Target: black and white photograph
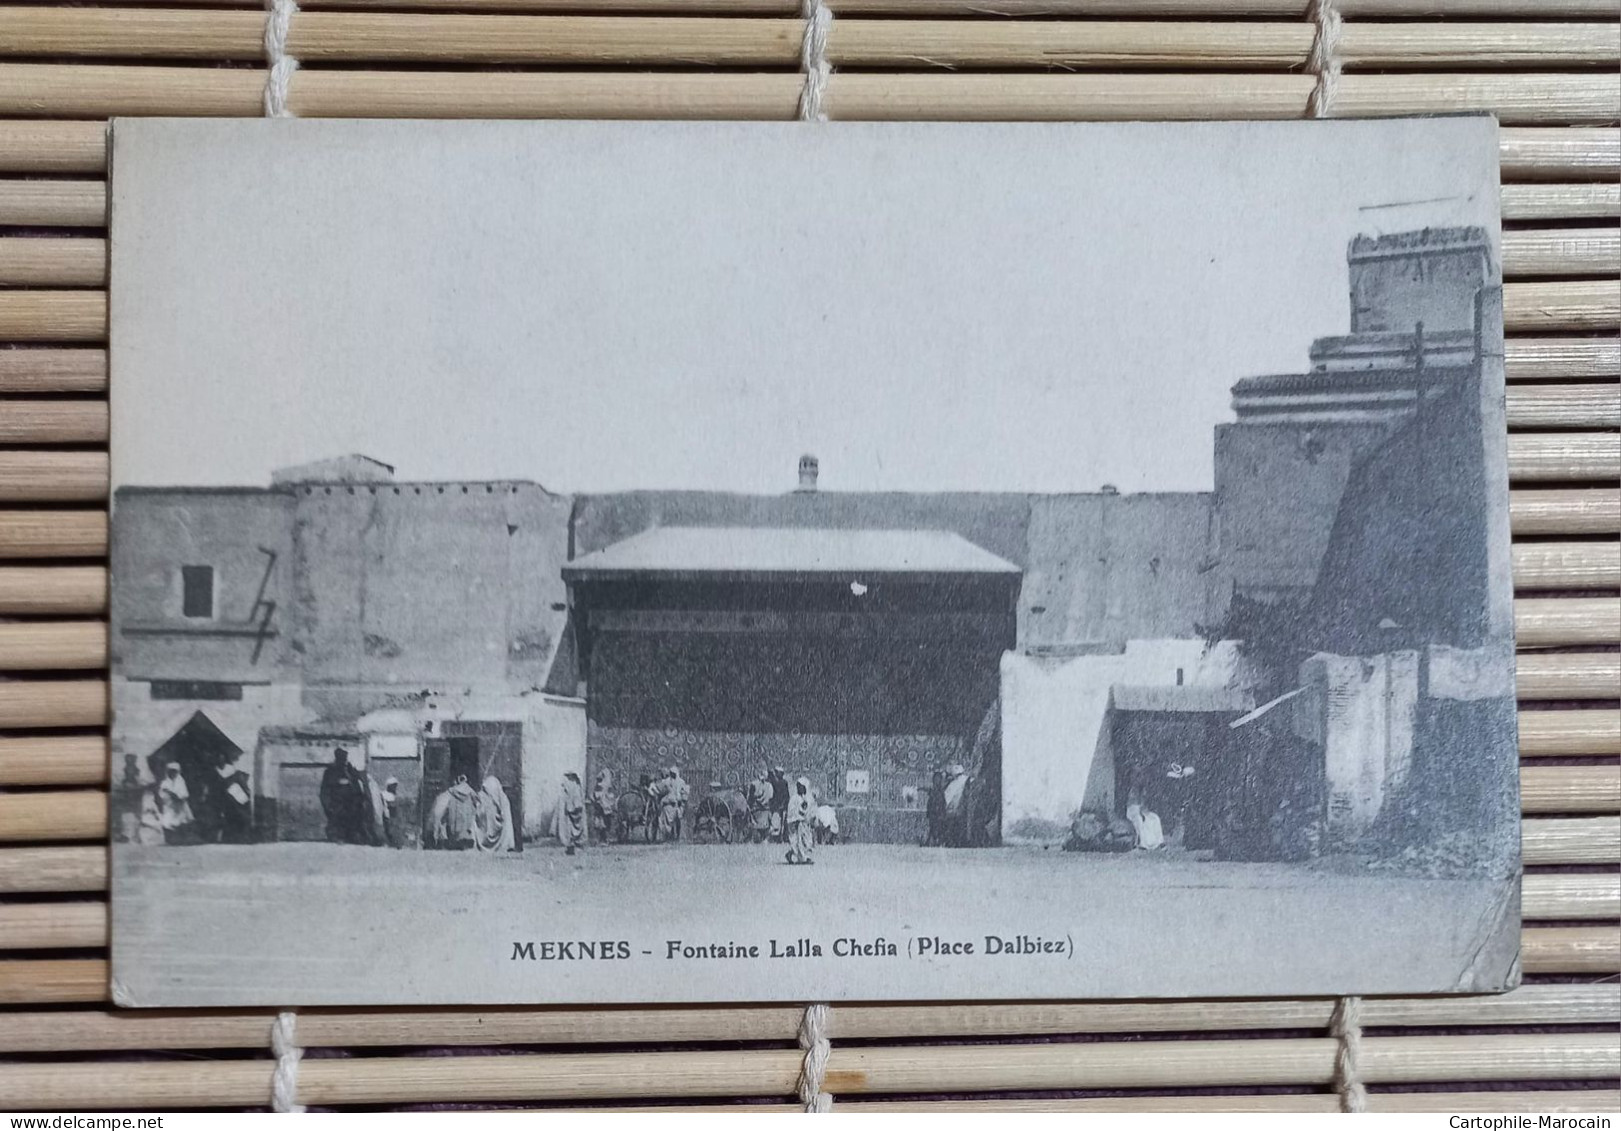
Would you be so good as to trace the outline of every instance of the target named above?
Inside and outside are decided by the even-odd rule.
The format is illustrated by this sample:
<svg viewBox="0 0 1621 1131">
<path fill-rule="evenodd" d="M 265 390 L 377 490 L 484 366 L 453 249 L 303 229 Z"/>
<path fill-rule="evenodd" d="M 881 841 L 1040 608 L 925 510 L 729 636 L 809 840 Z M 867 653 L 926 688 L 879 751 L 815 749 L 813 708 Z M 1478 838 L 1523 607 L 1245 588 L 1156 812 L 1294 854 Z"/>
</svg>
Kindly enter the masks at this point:
<svg viewBox="0 0 1621 1131">
<path fill-rule="evenodd" d="M 1467 116 L 1383 121 L 1131 124 L 478 123 L 119 120 L 112 138 L 111 882 L 113 998 L 127 1006 L 951 1000 L 1500 992 L 1518 985 L 1520 829 L 1505 441 L 1497 123 Z"/>
</svg>

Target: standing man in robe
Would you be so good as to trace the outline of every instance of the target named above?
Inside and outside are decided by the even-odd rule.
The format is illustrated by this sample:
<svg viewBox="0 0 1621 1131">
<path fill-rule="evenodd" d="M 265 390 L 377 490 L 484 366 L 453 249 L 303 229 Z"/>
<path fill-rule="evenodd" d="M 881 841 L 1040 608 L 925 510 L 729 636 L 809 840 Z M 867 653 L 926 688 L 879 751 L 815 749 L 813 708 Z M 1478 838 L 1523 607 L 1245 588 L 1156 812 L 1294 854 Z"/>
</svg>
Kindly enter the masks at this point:
<svg viewBox="0 0 1621 1131">
<path fill-rule="evenodd" d="M 815 809 L 815 803 L 807 777 L 798 778 L 786 812 L 787 836 L 789 847 L 784 859 L 790 864 L 813 864 L 814 838 L 813 821 Z"/>
<path fill-rule="evenodd" d="M 680 841 L 682 837 L 683 818 L 690 791 L 677 766 L 672 765 L 668 770 L 663 789 L 658 801 L 659 807 L 659 839 Z"/>
<path fill-rule="evenodd" d="M 968 788 L 970 780 L 964 766 L 959 763 L 951 766 L 948 771 L 948 778 L 943 795 L 946 815 L 944 844 L 954 847 L 964 847 L 969 844 L 968 813 Z"/>
<path fill-rule="evenodd" d="M 326 821 L 326 839 L 331 843 L 366 844 L 366 815 L 370 805 L 369 790 L 360 772 L 350 765 L 348 751 L 339 746 L 334 751 L 333 761 L 323 773 L 319 793 L 320 801 Z"/>
<path fill-rule="evenodd" d="M 434 848 L 461 851 L 475 848 L 479 835 L 477 798 L 465 774 L 458 774 L 454 782 L 435 799 L 428 823 L 428 843 Z"/>
<path fill-rule="evenodd" d="M 779 843 L 785 842 L 787 838 L 786 813 L 790 803 L 792 789 L 786 777 L 783 767 L 777 766 L 771 772 L 769 780 L 772 790 L 770 825 L 771 839 Z"/>
<path fill-rule="evenodd" d="M 760 773 L 749 785 L 747 792 L 750 823 L 750 837 L 752 842 L 761 843 L 771 839 L 771 811 L 774 791 L 766 771 L 762 769 Z"/>
<path fill-rule="evenodd" d="M 565 854 L 572 856 L 586 844 L 586 800 L 583 786 L 577 774 L 571 771 L 564 774 L 560 807 L 559 836 L 565 847 Z"/>
<path fill-rule="evenodd" d="M 946 781 L 944 771 L 935 770 L 928 791 L 926 805 L 926 814 L 927 828 L 924 846 L 929 847 L 943 846 L 945 839 L 946 813 L 945 790 Z"/>
<path fill-rule="evenodd" d="M 190 792 L 179 763 L 170 761 L 166 764 L 164 775 L 155 785 L 159 816 L 164 842 L 171 845 L 196 843 L 194 818 L 190 803 Z"/>
<path fill-rule="evenodd" d="M 613 778 L 610 769 L 601 768 L 595 777 L 590 797 L 591 837 L 602 843 L 607 843 L 612 837 L 616 800 L 613 790 Z"/>
</svg>

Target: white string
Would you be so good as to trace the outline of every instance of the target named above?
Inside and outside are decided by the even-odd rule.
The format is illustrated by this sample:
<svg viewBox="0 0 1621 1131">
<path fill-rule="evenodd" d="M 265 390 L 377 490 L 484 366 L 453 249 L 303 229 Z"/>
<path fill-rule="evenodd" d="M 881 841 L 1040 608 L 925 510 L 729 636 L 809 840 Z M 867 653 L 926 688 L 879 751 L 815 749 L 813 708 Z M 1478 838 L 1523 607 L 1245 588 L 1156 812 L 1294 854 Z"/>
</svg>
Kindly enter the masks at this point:
<svg viewBox="0 0 1621 1131">
<path fill-rule="evenodd" d="M 299 61 L 287 53 L 287 42 L 293 15 L 299 11 L 296 0 L 265 0 L 266 19 L 263 40 L 267 72 L 263 98 L 264 116 L 278 118 L 292 116 L 288 108 L 289 91 L 293 75 L 300 67 Z"/>
<path fill-rule="evenodd" d="M 827 49 L 832 13 L 825 0 L 802 0 L 801 14 L 805 24 L 801 55 L 801 63 L 805 76 L 798 107 L 799 120 L 825 122 L 827 117 L 823 104 L 831 72 L 831 66 L 827 58 Z"/>
<path fill-rule="evenodd" d="M 1362 1031 L 1360 1018 L 1361 998 L 1352 996 L 1340 998 L 1333 1013 L 1332 1032 L 1338 1043 L 1334 1080 L 1342 1112 L 1360 1113 L 1367 1111 L 1367 1092 L 1360 1075 L 1360 1060 Z"/>
<path fill-rule="evenodd" d="M 276 1058 L 272 1079 L 272 1111 L 279 1113 L 301 1113 L 306 1110 L 304 1106 L 297 1103 L 298 1070 L 303 1053 L 296 1040 L 296 1014 L 290 1011 L 277 1014 L 271 1029 L 271 1049 Z"/>
<path fill-rule="evenodd" d="M 822 1091 L 831 1047 L 827 1033 L 830 1010 L 828 1004 L 813 1004 L 806 1007 L 798 1032 L 798 1044 L 805 1054 L 798 1083 L 798 1095 L 807 1113 L 830 1113 L 832 1106 L 832 1095 Z"/>
<path fill-rule="evenodd" d="M 1336 0 L 1312 0 L 1310 14 L 1316 25 L 1308 66 L 1316 76 L 1316 84 L 1308 100 L 1307 108 L 1310 118 L 1324 118 L 1329 117 L 1342 66 L 1339 56 L 1339 42 L 1342 25 L 1342 18 L 1336 7 Z"/>
</svg>

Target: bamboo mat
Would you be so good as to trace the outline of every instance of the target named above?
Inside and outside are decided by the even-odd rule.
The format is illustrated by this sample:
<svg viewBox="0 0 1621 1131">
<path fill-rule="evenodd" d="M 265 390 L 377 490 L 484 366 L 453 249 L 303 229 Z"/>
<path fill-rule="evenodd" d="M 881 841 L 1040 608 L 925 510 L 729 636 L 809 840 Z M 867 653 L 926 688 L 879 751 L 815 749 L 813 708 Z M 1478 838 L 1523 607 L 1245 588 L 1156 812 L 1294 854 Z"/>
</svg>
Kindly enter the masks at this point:
<svg viewBox="0 0 1621 1131">
<path fill-rule="evenodd" d="M 1503 250 L 1526 869 L 1523 988 L 1503 997 L 1365 1000 L 1357 1068 L 1373 1111 L 1614 1111 L 1621 1106 L 1621 765 L 1621 489 L 1621 239 L 1620 28 L 1616 0 L 1338 0 L 1330 17 L 1297 0 L 838 0 L 828 40 L 830 118 L 1025 119 L 1295 118 L 1490 110 L 1502 119 Z M 107 454 L 105 118 L 115 115 L 260 115 L 263 106 L 265 13 L 250 0 L 102 0 L 102 7 L 0 7 L 0 433 L 0 1054 L 0 1109 L 268 1107 L 272 1012 L 126 1012 L 107 1004 L 105 582 Z M 309 0 L 290 26 L 291 111 L 304 116 L 794 118 L 802 84 L 798 0 Z M 826 1085 L 840 1110 L 1338 1111 L 1333 1001 L 1307 1000 L 833 1007 Z M 708 1106 L 748 1103 L 794 1111 L 802 1006 L 314 1012 L 298 1014 L 299 1101 L 313 1105 Z M 1341 71 L 1325 107 L 1312 101 L 1324 65 Z"/>
</svg>

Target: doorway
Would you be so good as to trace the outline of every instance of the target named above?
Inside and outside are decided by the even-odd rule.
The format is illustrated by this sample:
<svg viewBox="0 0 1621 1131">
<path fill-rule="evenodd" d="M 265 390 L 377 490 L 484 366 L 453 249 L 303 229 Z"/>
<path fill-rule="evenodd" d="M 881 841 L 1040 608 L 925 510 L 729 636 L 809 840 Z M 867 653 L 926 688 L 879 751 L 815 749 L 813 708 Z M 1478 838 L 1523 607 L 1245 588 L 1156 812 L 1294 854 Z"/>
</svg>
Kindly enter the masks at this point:
<svg viewBox="0 0 1621 1131">
<path fill-rule="evenodd" d="M 506 794 L 512 811 L 516 851 L 521 851 L 523 842 L 522 729 L 519 722 L 455 720 L 442 723 L 441 737 L 425 740 L 423 757 L 422 810 L 424 822 L 431 813 L 433 801 L 461 775 L 476 792 L 480 791 L 485 778 L 495 776 Z"/>
</svg>

